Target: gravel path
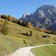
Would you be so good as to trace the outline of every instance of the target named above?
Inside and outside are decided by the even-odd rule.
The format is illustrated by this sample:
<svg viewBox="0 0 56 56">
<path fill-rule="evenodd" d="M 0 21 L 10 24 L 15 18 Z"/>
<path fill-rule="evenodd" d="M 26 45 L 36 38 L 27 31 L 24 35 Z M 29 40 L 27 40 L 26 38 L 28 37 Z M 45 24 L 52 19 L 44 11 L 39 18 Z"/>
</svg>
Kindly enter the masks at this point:
<svg viewBox="0 0 56 56">
<path fill-rule="evenodd" d="M 25 47 L 21 48 L 14 52 L 11 56 L 34 56 L 34 55 L 31 51 L 32 48 L 37 48 L 47 46 L 54 45 L 52 44 L 44 44 L 46 45 L 41 45 L 35 46 Z"/>
</svg>

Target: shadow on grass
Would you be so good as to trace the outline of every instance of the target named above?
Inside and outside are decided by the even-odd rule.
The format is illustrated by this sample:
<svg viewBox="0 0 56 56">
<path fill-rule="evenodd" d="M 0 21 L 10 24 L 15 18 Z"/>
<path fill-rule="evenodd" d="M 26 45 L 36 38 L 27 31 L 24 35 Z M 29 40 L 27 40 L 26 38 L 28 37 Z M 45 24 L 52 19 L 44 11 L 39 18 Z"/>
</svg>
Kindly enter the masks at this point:
<svg viewBox="0 0 56 56">
<path fill-rule="evenodd" d="M 27 36 L 31 36 L 26 33 L 19 33 L 19 34 Z"/>
</svg>

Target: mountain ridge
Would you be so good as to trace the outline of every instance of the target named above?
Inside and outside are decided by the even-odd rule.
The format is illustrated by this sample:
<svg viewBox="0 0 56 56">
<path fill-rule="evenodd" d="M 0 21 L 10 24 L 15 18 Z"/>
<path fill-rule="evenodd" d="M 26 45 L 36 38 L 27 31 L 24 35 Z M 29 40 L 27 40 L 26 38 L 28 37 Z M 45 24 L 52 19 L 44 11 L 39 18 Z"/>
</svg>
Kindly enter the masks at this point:
<svg viewBox="0 0 56 56">
<path fill-rule="evenodd" d="M 46 29 L 50 28 L 51 24 L 52 26 L 53 24 L 56 20 L 56 7 L 52 5 L 42 5 L 42 6 L 38 8 L 35 12 L 29 15 L 26 15 L 23 19 L 23 15 L 22 18 L 20 18 L 24 23 L 25 21 L 28 22 L 30 21 L 31 22 L 33 26 L 41 28 L 45 28 Z"/>
</svg>

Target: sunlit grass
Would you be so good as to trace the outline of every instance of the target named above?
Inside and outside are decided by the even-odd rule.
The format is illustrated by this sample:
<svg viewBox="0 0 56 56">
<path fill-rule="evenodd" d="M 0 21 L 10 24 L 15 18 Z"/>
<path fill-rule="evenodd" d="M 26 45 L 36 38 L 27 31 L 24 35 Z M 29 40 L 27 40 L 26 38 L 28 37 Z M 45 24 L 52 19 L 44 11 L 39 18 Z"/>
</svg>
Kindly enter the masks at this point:
<svg viewBox="0 0 56 56">
<path fill-rule="evenodd" d="M 51 46 L 43 47 L 32 49 L 32 51 L 35 55 L 36 56 L 56 56 L 56 45 Z"/>
<path fill-rule="evenodd" d="M 19 25 L 8 21 L 9 31 L 8 35 L 2 35 L 4 34 L 0 33 L 0 56 L 4 56 L 14 52 L 15 51 L 19 48 L 26 46 L 31 46 L 29 45 L 34 46 L 42 44 L 45 44 L 52 43 L 56 41 L 56 35 L 49 35 L 49 37 L 48 38 L 44 38 L 41 36 L 46 34 L 47 33 L 39 32 L 38 31 L 25 27 Z M 22 33 L 25 33 L 30 31 L 32 31 L 32 36 L 23 35 Z M 25 39 L 26 45 L 24 42 Z M 1 52 L 1 50 L 2 50 L 2 51 Z"/>
</svg>

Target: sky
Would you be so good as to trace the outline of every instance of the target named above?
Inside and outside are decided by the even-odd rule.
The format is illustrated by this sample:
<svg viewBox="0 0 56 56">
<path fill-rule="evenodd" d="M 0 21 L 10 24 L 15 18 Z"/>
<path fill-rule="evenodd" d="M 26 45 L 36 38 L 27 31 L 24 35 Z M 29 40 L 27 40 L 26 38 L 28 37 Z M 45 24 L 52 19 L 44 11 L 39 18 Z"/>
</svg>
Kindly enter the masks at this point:
<svg viewBox="0 0 56 56">
<path fill-rule="evenodd" d="M 0 14 L 10 15 L 18 19 L 21 18 L 24 13 L 29 12 L 27 13 L 32 13 L 36 11 L 36 9 L 43 5 L 52 5 L 56 6 L 56 0 L 0 0 Z"/>
</svg>

